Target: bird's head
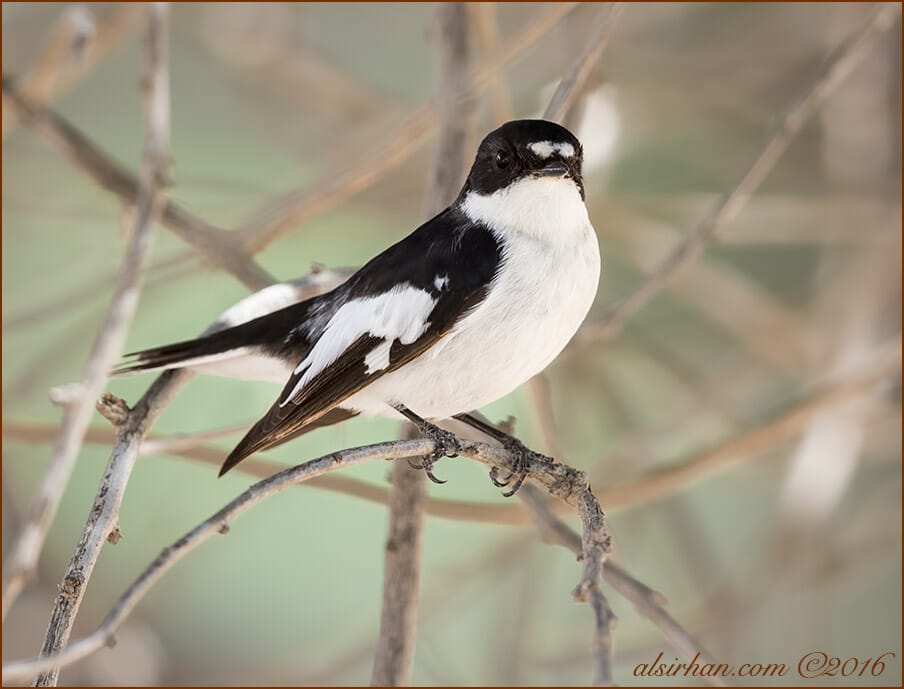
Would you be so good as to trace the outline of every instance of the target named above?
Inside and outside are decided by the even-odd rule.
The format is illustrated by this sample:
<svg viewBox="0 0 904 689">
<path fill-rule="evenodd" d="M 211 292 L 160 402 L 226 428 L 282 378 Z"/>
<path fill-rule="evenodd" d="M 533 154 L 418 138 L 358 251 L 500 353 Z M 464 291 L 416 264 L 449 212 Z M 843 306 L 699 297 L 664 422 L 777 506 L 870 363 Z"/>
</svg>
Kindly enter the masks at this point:
<svg viewBox="0 0 904 689">
<path fill-rule="evenodd" d="M 542 120 L 517 120 L 508 122 L 487 135 L 480 144 L 476 157 L 457 203 L 472 220 L 483 222 L 498 229 L 547 236 L 555 227 L 566 233 L 571 227 L 577 231 L 587 222 L 582 175 L 582 145 L 567 128 L 553 122 Z"/>
<path fill-rule="evenodd" d="M 576 186 L 582 198 L 584 193 L 581 172 L 583 151 L 580 142 L 568 129 L 556 123 L 544 120 L 515 120 L 507 123 L 488 134 L 481 143 L 467 180 L 465 190 L 489 195 L 523 181 L 540 180 L 561 180 Z"/>
</svg>

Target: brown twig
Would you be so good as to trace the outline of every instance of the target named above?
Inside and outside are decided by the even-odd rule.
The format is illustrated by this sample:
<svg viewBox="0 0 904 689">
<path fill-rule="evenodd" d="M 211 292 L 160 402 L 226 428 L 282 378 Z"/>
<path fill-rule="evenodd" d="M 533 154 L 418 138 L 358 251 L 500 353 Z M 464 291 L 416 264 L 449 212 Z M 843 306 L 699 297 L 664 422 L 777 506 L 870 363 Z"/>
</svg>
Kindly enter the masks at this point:
<svg viewBox="0 0 904 689">
<path fill-rule="evenodd" d="M 624 9 L 622 2 L 609 3 L 600 10 L 590 32 L 590 37 L 582 53 L 559 83 L 543 115 L 545 119 L 561 122 L 566 115 L 580 93 L 582 87 L 596 62 L 606 48 L 615 26 Z"/>
<path fill-rule="evenodd" d="M 70 664 L 95 652 L 113 640 L 115 632 L 141 599 L 173 565 L 212 536 L 226 533 L 230 522 L 267 498 L 291 486 L 325 473 L 379 459 L 401 459 L 429 454 L 435 447 L 429 438 L 383 443 L 335 452 L 278 473 L 253 485 L 213 515 L 162 551 L 118 600 L 95 632 L 51 657 L 15 662 L 4 665 L 2 678 L 4 682 L 18 681 Z M 611 545 L 603 515 L 590 489 L 586 474 L 556 462 L 530 461 L 528 471 L 530 480 L 542 486 L 551 495 L 562 500 L 577 510 L 583 524 L 582 547 L 582 576 L 574 594 L 578 599 L 596 603 L 593 592 L 601 574 L 603 560 Z M 512 470 L 514 458 L 508 450 L 460 438 L 462 455 L 503 471 Z"/>
<path fill-rule="evenodd" d="M 801 402 L 782 411 L 766 421 L 746 430 L 739 435 L 689 460 L 647 475 L 620 487 L 610 488 L 604 493 L 606 504 L 623 504 L 627 501 L 637 504 L 658 501 L 683 489 L 704 477 L 708 478 L 749 457 L 753 457 L 794 437 L 820 412 L 841 402 L 868 392 L 885 382 L 901 368 L 901 336 L 886 344 L 860 369 L 810 395 Z"/>
<path fill-rule="evenodd" d="M 589 525 L 598 520 L 602 524 L 604 517 L 598 503 L 594 505 L 582 504 L 579 510 L 584 527 L 584 553 L 591 552 L 594 560 L 584 562 L 584 575 L 574 594 L 576 599 L 590 604 L 595 620 L 594 651 L 595 667 L 594 684 L 601 686 L 612 685 L 611 629 L 615 619 L 607 600 L 599 588 L 599 580 L 609 547 L 591 548 L 586 539 L 598 531 Z M 609 3 L 599 11 L 585 47 L 558 85 L 544 112 L 544 119 L 560 121 L 568 114 L 593 66 L 602 54 L 608 42 L 614 27 L 623 10 L 622 3 Z M 538 415 L 547 422 L 541 425 L 548 446 L 556 446 L 550 408 L 545 408 L 538 404 Z M 534 390 L 534 403 L 540 403 L 542 394 L 548 395 L 548 390 Z"/>
<path fill-rule="evenodd" d="M 528 381 L 527 388 L 534 414 L 543 442 L 543 448 L 546 453 L 555 457 L 565 457 L 564 452 L 558 439 L 558 433 L 555 421 L 549 378 L 545 373 L 541 372 Z"/>
<path fill-rule="evenodd" d="M 44 509 L 35 509 L 27 521 L 19 540 L 23 546 L 15 551 L 11 572 L 23 579 L 34 568 L 48 527 L 67 483 L 97 399 L 107 380 L 109 370 L 121 352 L 127 329 L 137 305 L 140 279 L 153 225 L 161 210 L 168 184 L 169 158 L 169 77 L 166 4 L 156 3 L 149 6 L 142 86 L 145 102 L 146 136 L 139 183 L 135 229 L 120 270 L 117 287 L 110 310 L 101 328 L 76 400 L 67 410 L 54 459 L 42 485 L 37 504 Z M 114 466 L 104 477 L 97 500 L 105 499 L 100 509 L 97 501 L 88 518 L 80 544 L 71 560 L 56 600 L 42 650 L 42 657 L 54 654 L 66 645 L 82 598 L 72 589 L 83 590 L 103 545 L 116 526 L 119 506 L 131 466 Z M 54 686 L 57 681 L 59 671 L 53 670 L 38 677 L 37 686 Z M 4 593 L 4 612 L 13 599 L 6 592 L 17 590 L 11 586 Z"/>
<path fill-rule="evenodd" d="M 765 144 L 734 186 L 720 200 L 683 243 L 670 252 L 635 290 L 624 299 L 606 312 L 600 320 L 583 328 L 575 340 L 576 344 L 587 344 L 613 336 L 628 319 L 639 311 L 657 294 L 676 272 L 690 263 L 704 250 L 708 243 L 729 225 L 740 212 L 809 119 L 849 75 L 867 49 L 878 37 L 891 28 L 902 10 L 899 4 L 883 3 L 874 10 L 866 24 L 835 50 L 823 69 L 809 87 L 788 110 L 767 138 Z"/>
<path fill-rule="evenodd" d="M 664 609 L 666 601 L 662 595 L 634 578 L 611 560 L 607 560 L 603 569 L 603 579 L 634 606 L 638 613 L 655 624 L 675 647 L 689 657 L 699 654 L 701 664 L 711 663 L 715 666 L 715 661 L 705 648 Z M 534 486 L 526 486 L 519 494 L 546 540 L 564 546 L 580 557 L 582 553 L 582 537 L 553 513 L 548 502 Z M 717 686 L 723 685 L 719 677 L 711 677 L 708 681 Z M 608 637 L 604 636 L 599 643 L 608 643 Z"/>
<path fill-rule="evenodd" d="M 380 625 L 374 653 L 371 681 L 372 686 L 403 686 L 409 684 L 414 654 L 420 581 L 421 544 L 424 521 L 424 509 L 427 493 L 424 473 L 408 465 L 407 461 L 395 461 L 391 473 L 391 489 L 388 496 L 389 512 L 389 531 L 385 546 L 382 603 Z M 411 440 L 413 427 L 407 424 L 403 438 Z"/>
<path fill-rule="evenodd" d="M 121 165 L 64 118 L 46 108 L 31 104 L 11 80 L 4 78 L 2 87 L 3 101 L 16 111 L 23 123 L 45 139 L 74 165 L 88 174 L 96 183 L 128 204 L 134 203 L 139 190 L 139 181 L 134 174 Z M 212 262 L 233 275 L 252 290 L 257 290 L 274 283 L 273 277 L 235 246 L 235 238 L 228 231 L 215 227 L 171 201 L 167 201 L 161 211 L 159 220 Z"/>
<path fill-rule="evenodd" d="M 748 460 L 791 439 L 807 425 L 814 415 L 847 399 L 861 395 L 890 378 L 900 367 L 900 340 L 895 340 L 887 345 L 869 364 L 838 381 L 817 390 L 805 398 L 786 407 L 768 419 L 705 451 L 662 469 L 653 471 L 625 483 L 600 490 L 598 499 L 611 511 L 631 509 L 664 499 L 735 464 Z M 520 505 L 488 503 L 429 498 L 426 505 L 427 513 L 432 516 L 463 521 L 515 525 L 531 524 L 531 518 Z M 167 452 L 216 466 L 222 463 L 222 450 L 210 447 L 197 447 L 191 436 L 151 438 L 149 451 L 142 445 L 142 454 L 150 454 L 154 451 Z M 332 491 L 380 504 L 389 504 L 388 492 L 384 488 L 348 477 L 330 475 L 308 481 L 309 486 Z M 22 440 L 45 442 L 53 437 L 55 427 L 49 424 L 4 420 L 3 437 Z M 252 457 L 235 469 L 261 479 L 284 468 L 280 464 Z M 87 442 L 106 444 L 114 437 L 107 429 L 91 428 L 87 435 Z M 550 509 L 560 511 L 554 503 Z"/>
<path fill-rule="evenodd" d="M 312 187 L 288 193 L 255 214 L 238 230 L 244 251 L 255 253 L 295 227 L 335 207 L 379 180 L 406 160 L 423 144 L 438 123 L 436 105 L 428 104 L 415 111 L 394 134 L 386 138 L 378 149 L 368 152 L 364 158 L 356 160 L 344 171 L 337 171 L 325 177 L 323 182 Z M 473 70 L 469 76 L 470 88 L 460 96 L 464 100 L 474 100 L 490 87 L 496 74 L 521 55 L 545 35 L 576 7 L 576 3 L 558 3 L 504 45 L 499 52 Z"/>
<path fill-rule="evenodd" d="M 59 19 L 46 49 L 33 68 L 17 80 L 17 87 L 29 102 L 35 105 L 45 105 L 86 75 L 101 61 L 121 46 L 139 24 L 141 8 L 129 3 L 123 3 L 112 8 L 97 21 L 91 11 L 80 5 L 67 7 Z M 19 121 L 16 110 L 3 98 L 2 135 L 4 139 L 14 130 Z"/>
<path fill-rule="evenodd" d="M 820 349 L 821 339 L 806 317 L 790 308 L 738 269 L 723 261 L 713 260 L 704 254 L 691 270 L 678 272 L 673 279 L 669 288 L 697 311 L 733 335 L 756 356 L 786 374 L 797 375 L 806 372 L 806 365 Z M 655 270 L 662 247 L 680 245 L 680 234 L 670 225 L 641 216 L 626 209 L 617 209 L 613 215 L 611 204 L 607 208 L 610 223 L 620 226 L 619 253 L 645 273 Z M 777 332 L 784 334 L 780 339 L 773 335 Z M 712 294 L 719 294 L 721 299 L 713 299 Z"/>
<path fill-rule="evenodd" d="M 498 3 L 490 2 L 466 3 L 470 21 L 477 44 L 483 57 L 491 56 L 497 53 L 500 40 L 498 20 Z M 512 110 L 507 87 L 500 75 L 491 80 L 488 88 L 492 109 L 492 119 L 495 124 L 500 124 L 512 119 Z"/>
<path fill-rule="evenodd" d="M 413 661 L 420 580 L 420 544 L 423 527 L 427 494 L 425 473 L 402 462 L 395 462 L 392 471 L 389 535 L 385 550 L 383 598 L 380 628 L 375 651 L 371 684 L 377 686 L 397 686 L 409 684 Z M 424 209 L 428 217 L 438 212 L 451 201 L 460 185 L 465 166 L 464 147 L 475 102 L 462 97 L 469 89 L 469 46 L 466 7 L 461 3 L 443 3 L 437 7 L 434 35 L 436 50 L 436 93 L 438 132 L 436 151 Z"/>
<path fill-rule="evenodd" d="M 94 408 L 94 402 L 106 383 L 108 371 L 121 352 L 128 328 L 137 305 L 141 277 L 150 242 L 150 233 L 165 193 L 166 172 L 168 168 L 168 88 L 164 80 L 154 92 L 148 111 L 148 127 L 136 224 L 117 277 L 117 283 L 112 301 L 94 344 L 82 378 L 66 406 L 64 417 L 49 468 L 43 477 L 17 540 L 12 547 L 4 570 L 5 576 L 2 607 L 3 617 L 34 572 L 49 528 L 69 480 Z"/>
</svg>

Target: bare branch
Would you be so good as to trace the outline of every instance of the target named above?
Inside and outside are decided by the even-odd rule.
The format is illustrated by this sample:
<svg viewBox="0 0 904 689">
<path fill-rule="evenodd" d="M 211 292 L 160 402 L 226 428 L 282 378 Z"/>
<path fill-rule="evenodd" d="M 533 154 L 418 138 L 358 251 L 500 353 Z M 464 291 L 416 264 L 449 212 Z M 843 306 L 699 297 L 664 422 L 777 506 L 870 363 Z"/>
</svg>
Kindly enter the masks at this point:
<svg viewBox="0 0 904 689">
<path fill-rule="evenodd" d="M 146 594 L 173 565 L 215 534 L 227 534 L 229 523 L 267 498 L 289 487 L 325 473 L 379 459 L 395 460 L 428 454 L 434 450 L 434 443 L 429 438 L 382 443 L 335 452 L 282 471 L 253 485 L 213 515 L 162 551 L 121 596 L 95 632 L 51 657 L 10 663 L 3 666 L 3 682 L 21 681 L 42 672 L 68 665 L 95 652 L 111 642 L 117 629 Z M 611 545 L 602 513 L 590 489 L 586 474 L 562 464 L 530 460 L 527 477 L 578 511 L 583 524 L 582 547 L 582 576 L 574 595 L 579 599 L 593 603 L 593 589 L 600 576 L 604 558 Z M 489 466 L 508 472 L 513 468 L 514 458 L 506 449 L 459 438 L 463 455 Z"/>
<path fill-rule="evenodd" d="M 102 391 L 110 368 L 121 352 L 128 328 L 138 303 L 139 287 L 153 223 L 159 213 L 165 192 L 165 179 L 169 161 L 167 152 L 168 130 L 168 84 L 164 81 L 157 85 L 148 110 L 148 133 L 145 150 L 136 224 L 120 268 L 112 301 L 94 344 L 76 395 L 67 403 L 62 424 L 50 465 L 39 486 L 20 533 L 10 552 L 4 571 L 5 575 L 2 610 L 4 616 L 33 573 L 38 561 L 46 536 L 68 482 L 94 410 L 95 400 Z"/>
<path fill-rule="evenodd" d="M 601 489 L 598 499 L 611 511 L 630 509 L 661 500 L 738 463 L 756 458 L 761 453 L 795 437 L 818 413 L 850 398 L 864 394 L 891 378 L 900 368 L 900 340 L 895 340 L 884 347 L 870 364 L 786 407 L 767 420 L 701 453 L 663 469 L 650 472 L 623 485 Z M 531 523 L 531 518 L 520 504 L 497 504 L 430 497 L 426 504 L 427 513 L 442 518 L 482 523 L 522 525 Z M 222 463 L 222 450 L 211 447 L 198 447 L 196 438 L 212 437 L 232 429 L 204 434 L 152 438 L 141 446 L 141 455 L 166 452 L 216 466 Z M 346 476 L 327 475 L 308 481 L 308 486 L 332 491 L 380 504 L 389 504 L 388 492 L 384 488 Z M 49 424 L 8 420 L 3 421 L 3 437 L 19 440 L 45 442 L 53 437 L 55 427 Z M 269 476 L 284 468 L 281 464 L 251 457 L 235 470 L 261 479 Z M 90 428 L 87 437 L 88 442 L 106 444 L 114 437 L 108 429 Z M 555 503 L 549 507 L 557 513 L 563 510 Z"/>
<path fill-rule="evenodd" d="M 81 5 L 68 6 L 62 14 L 43 54 L 31 70 L 17 79 L 17 89 L 33 105 L 45 105 L 86 75 L 101 61 L 121 46 L 137 27 L 141 16 L 140 7 L 130 3 L 122 3 L 109 10 L 97 21 L 92 12 Z M 4 139 L 14 130 L 19 120 L 16 109 L 3 98 L 2 135 Z"/>
<path fill-rule="evenodd" d="M 492 2 L 466 3 L 474 35 L 482 56 L 486 56 L 497 54 L 500 39 L 498 21 L 498 3 Z M 512 119 L 512 109 L 507 88 L 504 81 L 500 76 L 495 76 L 488 86 L 492 107 L 492 118 L 495 123 L 500 124 Z"/>
<path fill-rule="evenodd" d="M 376 644 L 371 684 L 377 686 L 397 686 L 409 684 L 414 654 L 418 602 L 420 587 L 419 575 L 421 551 L 420 544 L 423 527 L 427 494 L 425 473 L 397 461 L 393 466 L 390 499 L 390 531 L 385 551 L 383 602 L 379 637 Z M 468 24 L 465 4 L 456 2 L 439 4 L 433 29 L 436 48 L 435 81 L 438 129 L 437 146 L 425 206 L 427 217 L 438 212 L 453 199 L 465 170 L 464 148 L 476 101 L 462 97 L 470 90 Z"/>
<path fill-rule="evenodd" d="M 335 207 L 374 183 L 408 159 L 426 140 L 438 123 L 436 105 L 428 104 L 416 110 L 394 134 L 385 138 L 383 145 L 354 162 L 345 170 L 331 173 L 320 184 L 286 194 L 251 217 L 239 231 L 242 236 L 241 244 L 248 253 L 255 253 L 289 231 L 314 217 Z M 576 7 L 576 3 L 557 3 L 553 7 L 510 40 L 494 55 L 472 71 L 469 79 L 471 87 L 460 97 L 464 100 L 474 100 L 491 86 L 495 75 L 520 56 L 545 35 Z"/>
<path fill-rule="evenodd" d="M 167 10 L 165 4 L 155 3 L 149 9 L 142 91 L 145 97 L 146 136 L 139 183 L 135 228 L 121 267 L 112 305 L 101 328 L 84 377 L 81 383 L 79 399 L 68 407 L 51 467 L 42 483 L 34 509 L 24 527 L 9 570 L 13 575 L 25 579 L 36 565 L 46 532 L 65 489 L 97 399 L 107 381 L 109 370 L 121 353 L 129 324 L 137 306 L 140 279 L 154 221 L 160 214 L 168 184 L 169 156 L 169 87 L 167 27 Z M 105 503 L 106 510 L 91 510 L 83 537 L 87 537 L 73 556 L 57 598 L 42 650 L 44 656 L 55 653 L 66 646 L 82 597 L 73 594 L 69 583 L 78 578 L 78 588 L 83 591 L 104 542 L 116 526 L 119 500 L 111 496 Z M 104 476 L 101 491 L 122 494 L 129 473 L 120 466 Z M 37 678 L 37 686 L 56 685 L 59 671 L 52 671 Z M 4 612 L 14 597 L 6 594 L 19 589 L 11 585 L 4 593 Z"/>
<path fill-rule="evenodd" d="M 528 381 L 527 388 L 533 409 L 536 423 L 538 424 L 546 453 L 555 457 L 564 457 L 564 452 L 558 440 L 558 434 L 553 409 L 549 379 L 545 372 L 541 372 Z"/>
<path fill-rule="evenodd" d="M 655 624 L 675 648 L 691 657 L 698 653 L 702 664 L 717 664 L 708 651 L 663 608 L 666 601 L 662 595 L 637 580 L 609 559 L 603 567 L 603 577 L 606 582 L 633 604 L 638 613 Z M 582 552 L 582 538 L 553 513 L 548 502 L 534 486 L 525 486 L 519 495 L 547 541 L 562 545 L 580 557 Z M 597 643 L 598 647 L 609 642 L 608 636 L 604 633 Z M 716 686 L 724 685 L 717 676 L 707 679 Z M 598 617 L 598 629 L 605 620 Z M 597 661 L 602 665 L 605 661 L 601 659 Z"/>
<path fill-rule="evenodd" d="M 431 216 L 439 212 L 452 201 L 461 185 L 465 170 L 465 141 L 475 109 L 476 101 L 469 65 L 470 50 L 466 6 L 462 3 L 444 3 L 437 8 L 437 18 L 434 25 L 436 46 L 435 90 L 436 116 L 438 133 L 434 161 L 425 204 L 426 215 Z"/>
<path fill-rule="evenodd" d="M 391 476 L 392 487 L 388 497 L 389 508 L 389 532 L 385 546 L 382 603 L 380 627 L 375 649 L 371 680 L 372 686 L 403 686 L 409 684 L 414 654 L 420 581 L 421 544 L 424 520 L 424 505 L 427 495 L 426 479 L 423 472 L 410 466 L 404 461 L 394 461 Z M 406 439 L 416 437 L 417 431 L 409 424 L 405 424 Z"/>
<path fill-rule="evenodd" d="M 88 174 L 100 186 L 129 204 L 134 203 L 139 191 L 139 182 L 133 174 L 113 159 L 64 118 L 43 107 L 32 105 L 11 81 L 3 78 L 3 103 L 16 111 L 23 123 L 45 139 L 74 165 Z M 271 276 L 235 246 L 235 238 L 228 231 L 215 227 L 171 201 L 166 201 L 160 215 L 160 222 L 170 229 L 212 262 L 233 275 L 252 290 L 258 290 L 273 283 Z"/>
<path fill-rule="evenodd" d="M 660 500 L 696 482 L 787 441 L 803 430 L 818 413 L 848 399 L 868 393 L 889 380 L 901 367 L 901 340 L 900 335 L 883 346 L 862 368 L 823 388 L 764 422 L 744 431 L 739 435 L 689 460 L 659 471 L 654 471 L 626 485 L 607 489 L 603 494 L 606 505 L 643 504 Z"/>
<path fill-rule="evenodd" d="M 900 4 L 882 3 L 874 10 L 866 24 L 836 49 L 821 72 L 808 88 L 789 109 L 767 139 L 763 147 L 735 185 L 721 199 L 684 242 L 667 255 L 637 289 L 608 311 L 601 320 L 583 328 L 574 344 L 595 342 L 615 334 L 628 319 L 644 307 L 680 269 L 692 262 L 705 248 L 707 244 L 734 220 L 809 119 L 844 81 L 874 41 L 893 26 L 901 11 Z"/>
<path fill-rule="evenodd" d="M 559 83 L 544 113 L 544 119 L 561 122 L 573 104 L 592 69 L 606 47 L 616 24 L 624 9 L 623 3 L 615 2 L 608 4 L 600 10 L 591 30 L 591 34 L 587 44 L 579 57 Z"/>
</svg>

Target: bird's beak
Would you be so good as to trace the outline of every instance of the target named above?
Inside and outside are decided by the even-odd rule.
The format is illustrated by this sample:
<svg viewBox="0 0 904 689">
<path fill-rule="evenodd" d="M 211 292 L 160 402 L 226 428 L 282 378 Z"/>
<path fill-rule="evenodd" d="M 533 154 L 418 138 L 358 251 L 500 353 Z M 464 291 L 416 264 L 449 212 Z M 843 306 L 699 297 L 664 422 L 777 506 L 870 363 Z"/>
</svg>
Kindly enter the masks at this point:
<svg viewBox="0 0 904 689">
<path fill-rule="evenodd" d="M 547 163 L 541 168 L 535 171 L 535 175 L 547 177 L 563 177 L 569 173 L 569 169 L 562 161 L 554 160 Z"/>
</svg>

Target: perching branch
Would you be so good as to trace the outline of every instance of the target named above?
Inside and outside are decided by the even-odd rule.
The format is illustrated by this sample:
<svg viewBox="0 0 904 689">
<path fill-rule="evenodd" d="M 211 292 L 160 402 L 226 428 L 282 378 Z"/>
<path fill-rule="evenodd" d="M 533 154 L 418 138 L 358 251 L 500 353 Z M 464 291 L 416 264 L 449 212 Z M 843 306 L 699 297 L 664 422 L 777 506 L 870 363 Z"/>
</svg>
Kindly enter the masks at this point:
<svg viewBox="0 0 904 689">
<path fill-rule="evenodd" d="M 94 344 L 82 378 L 66 399 L 64 416 L 49 468 L 43 477 L 22 528 L 4 567 L 5 576 L 2 603 L 3 617 L 33 574 L 42 550 L 46 535 L 66 488 L 94 410 L 94 402 L 106 383 L 109 370 L 121 353 L 128 328 L 137 306 L 141 277 L 150 242 L 150 233 L 164 197 L 168 164 L 168 87 L 164 68 L 162 82 L 154 81 L 148 102 L 147 117 L 148 132 L 146 141 L 136 223 L 119 271 L 112 301 Z"/>
<path fill-rule="evenodd" d="M 95 632 L 51 657 L 4 664 L 2 678 L 4 682 L 21 681 L 55 668 L 63 667 L 92 654 L 112 641 L 116 631 L 138 603 L 173 565 L 215 534 L 227 533 L 230 522 L 267 498 L 287 488 L 319 475 L 379 459 L 401 459 L 429 454 L 435 447 L 429 438 L 382 443 L 335 452 L 285 470 L 253 485 L 213 515 L 162 551 L 121 596 Z M 591 490 L 585 473 L 556 462 L 549 463 L 531 460 L 528 469 L 528 479 L 541 486 L 551 495 L 565 502 L 577 511 L 582 521 L 582 575 L 574 594 L 578 600 L 594 603 L 593 591 L 602 572 L 602 564 L 611 544 L 603 515 Z M 503 471 L 509 471 L 514 466 L 513 458 L 506 449 L 459 438 L 462 455 Z"/>
<path fill-rule="evenodd" d="M 675 273 L 692 262 L 705 248 L 707 244 L 734 220 L 810 118 L 843 82 L 876 39 L 893 26 L 901 11 L 900 5 L 895 3 L 882 3 L 874 10 L 866 24 L 836 49 L 819 75 L 785 114 L 767 138 L 763 147 L 734 186 L 725 194 L 685 241 L 668 254 L 638 288 L 604 314 L 600 320 L 584 327 L 574 341 L 575 344 L 587 344 L 607 338 L 617 333 L 627 320 L 639 311 L 659 292 Z"/>
<path fill-rule="evenodd" d="M 3 671 L 3 681 L 22 680 L 55 666 L 69 664 L 94 652 L 106 644 L 137 603 L 174 562 L 219 530 L 223 524 L 275 492 L 340 468 L 379 458 L 392 459 L 425 454 L 433 448 L 430 440 L 412 440 L 381 444 L 335 453 L 281 472 L 259 482 L 162 553 L 123 595 L 94 634 L 74 644 L 55 658 L 8 664 Z M 826 389 L 771 421 L 673 470 L 660 471 L 661 476 L 678 475 L 683 485 L 714 465 L 722 466 L 767 449 L 802 428 L 818 411 L 851 395 L 861 395 L 889 378 L 901 365 L 901 343 L 899 338 L 886 346 L 867 368 Z M 595 516 L 596 499 L 590 491 L 586 475 L 561 464 L 531 463 L 530 478 L 573 507 L 580 506 L 584 533 L 581 540 L 582 551 L 589 546 L 597 553 L 595 558 L 584 557 L 584 570 L 580 588 L 594 581 L 609 542 L 604 520 Z M 619 580 L 618 571 L 607 564 L 601 568 L 606 581 L 638 607 L 639 611 L 660 626 L 677 625 L 670 617 L 643 612 L 658 600 L 655 594 Z M 161 380 L 175 373 L 170 372 L 163 375 L 129 416 L 134 419 L 151 417 L 131 434 L 132 451 L 137 451 L 138 439 L 166 403 L 157 387 Z M 463 455 L 506 470 L 509 459 L 503 449 L 462 440 Z M 654 489 L 663 489 L 663 482 L 653 474 L 654 490 L 641 492 L 645 499 L 659 498 Z M 672 627 L 668 633 L 674 644 L 681 643 L 679 627 Z M 157 398 L 156 408 L 149 407 L 148 397 Z M 609 489 L 613 498 L 621 491 Z"/>
<path fill-rule="evenodd" d="M 873 358 L 861 368 L 830 384 L 819 387 L 806 397 L 785 407 L 764 421 L 708 449 L 661 469 L 653 470 L 623 484 L 600 489 L 598 497 L 610 512 L 634 508 L 665 499 L 676 494 L 696 482 L 702 481 L 793 439 L 818 414 L 838 404 L 869 392 L 893 379 L 901 367 L 900 339 L 895 339 L 883 346 Z M 531 518 L 520 504 L 497 504 L 430 497 L 426 503 L 427 514 L 441 518 L 482 523 L 521 525 L 531 523 Z M 222 464 L 222 449 L 198 445 L 194 435 L 153 438 L 141 446 L 141 454 L 170 453 L 215 466 Z M 384 488 L 346 476 L 328 475 L 308 481 L 308 487 L 324 489 L 379 504 L 389 504 L 388 492 Z M 46 442 L 56 428 L 48 424 L 4 420 L 3 437 L 28 441 Z M 237 466 L 236 471 L 259 478 L 267 477 L 284 468 L 278 463 L 252 457 Z M 87 442 L 106 444 L 113 438 L 108 430 L 92 428 L 88 430 Z M 556 514 L 562 511 L 554 502 L 550 507 Z"/>
<path fill-rule="evenodd" d="M 108 378 L 108 372 L 121 353 L 129 324 L 137 306 L 141 273 L 149 245 L 151 229 L 161 210 L 168 184 L 169 159 L 169 78 L 166 4 L 156 3 L 149 6 L 142 86 L 145 104 L 146 135 L 139 182 L 135 227 L 121 267 L 112 305 L 101 328 L 84 377 L 72 402 L 68 404 L 55 454 L 13 554 L 11 572 L 20 583 L 34 570 L 46 533 L 67 484 L 97 400 Z M 90 576 L 103 544 L 115 527 L 119 504 L 130 467 L 115 466 L 105 475 L 99 498 L 104 497 L 103 491 L 120 494 L 107 500 L 104 509 L 91 511 L 82 538 L 61 585 L 42 650 L 43 657 L 58 652 L 67 643 L 81 600 L 79 593 Z M 58 670 L 39 676 L 37 686 L 56 685 Z M 21 587 L 17 582 L 4 591 L 4 612 Z"/>
</svg>

